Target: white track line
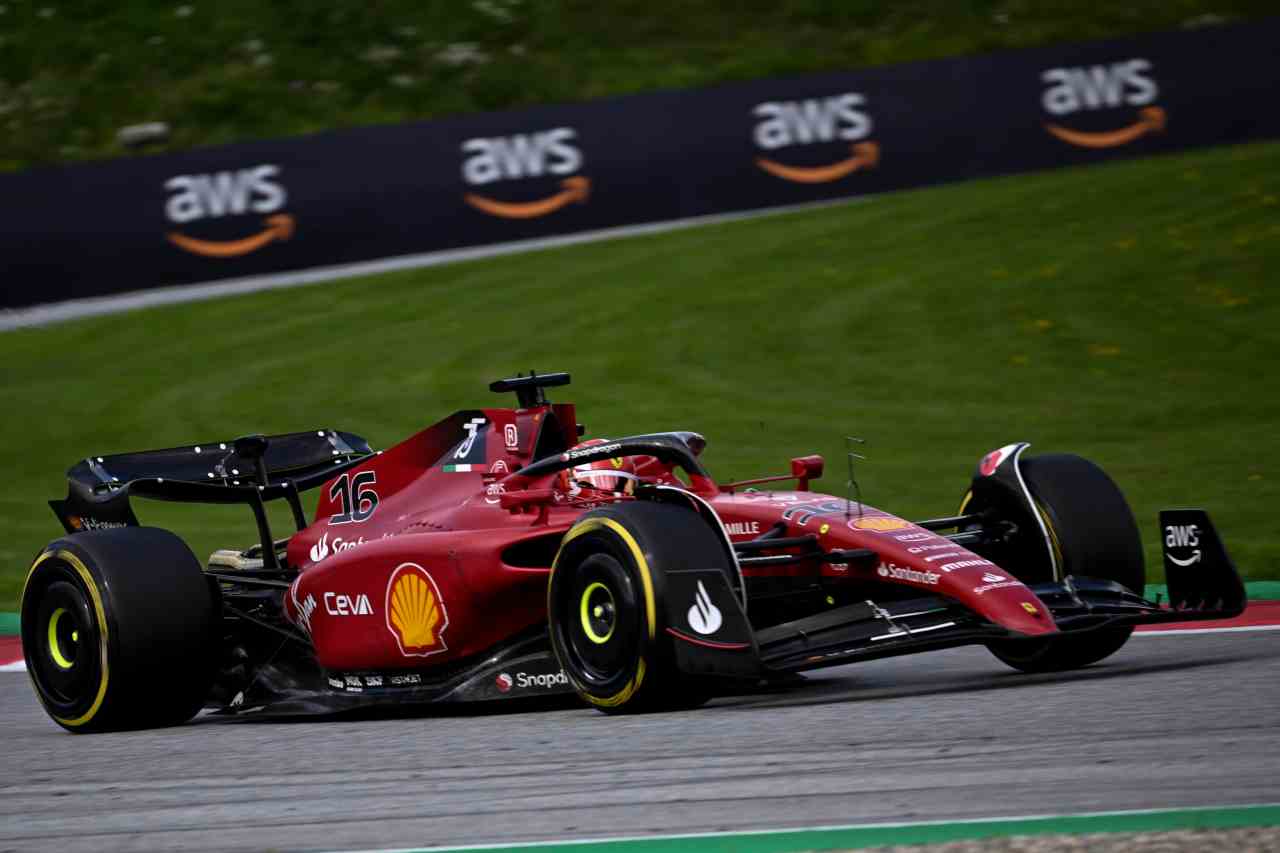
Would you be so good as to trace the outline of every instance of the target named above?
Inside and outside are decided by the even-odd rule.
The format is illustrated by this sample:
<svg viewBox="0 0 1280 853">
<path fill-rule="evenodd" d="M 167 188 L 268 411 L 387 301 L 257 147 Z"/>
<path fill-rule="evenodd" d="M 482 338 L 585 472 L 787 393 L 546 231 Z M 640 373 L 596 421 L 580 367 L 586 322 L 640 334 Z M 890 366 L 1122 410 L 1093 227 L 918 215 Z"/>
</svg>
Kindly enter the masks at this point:
<svg viewBox="0 0 1280 853">
<path fill-rule="evenodd" d="M 0 309 L 0 332 L 16 329 L 164 305 L 198 301 L 275 289 L 300 286 L 378 273 L 421 268 L 608 240 L 658 234 L 708 225 L 767 217 L 848 204 L 871 196 L 862 195 L 807 203 L 701 216 L 588 231 L 573 234 L 385 258 L 348 264 L 304 269 L 275 274 L 174 286 L 159 284 L 152 288 L 103 297 L 72 300 L 14 309 Z"/>
<path fill-rule="evenodd" d="M 25 672 L 26 670 L 25 660 L 19 660 L 12 663 L 0 665 L 0 672 Z"/>
<path fill-rule="evenodd" d="M 1229 633 L 1280 630 L 1280 625 L 1252 625 L 1250 626 L 1205 628 L 1135 631 L 1133 636 L 1151 636 L 1172 635 L 1176 636 L 1196 634 Z"/>
</svg>

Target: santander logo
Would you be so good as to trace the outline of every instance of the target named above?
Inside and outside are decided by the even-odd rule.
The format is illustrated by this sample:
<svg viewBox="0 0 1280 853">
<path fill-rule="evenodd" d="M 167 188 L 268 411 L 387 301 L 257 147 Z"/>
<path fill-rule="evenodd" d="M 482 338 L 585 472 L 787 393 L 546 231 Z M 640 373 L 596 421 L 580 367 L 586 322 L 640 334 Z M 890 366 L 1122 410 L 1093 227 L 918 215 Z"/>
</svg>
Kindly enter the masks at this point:
<svg viewBox="0 0 1280 853">
<path fill-rule="evenodd" d="M 698 581 L 693 605 L 688 610 L 687 617 L 690 627 L 698 634 L 707 635 L 715 633 L 722 626 L 722 613 L 711 600 L 709 595 L 702 582 Z"/>
<path fill-rule="evenodd" d="M 345 540 L 339 537 L 335 537 L 331 548 L 329 541 L 329 534 L 327 530 L 318 541 L 310 548 L 309 555 L 313 562 L 319 562 L 334 554 L 349 550 L 367 544 L 363 536 L 353 540 Z"/>
</svg>

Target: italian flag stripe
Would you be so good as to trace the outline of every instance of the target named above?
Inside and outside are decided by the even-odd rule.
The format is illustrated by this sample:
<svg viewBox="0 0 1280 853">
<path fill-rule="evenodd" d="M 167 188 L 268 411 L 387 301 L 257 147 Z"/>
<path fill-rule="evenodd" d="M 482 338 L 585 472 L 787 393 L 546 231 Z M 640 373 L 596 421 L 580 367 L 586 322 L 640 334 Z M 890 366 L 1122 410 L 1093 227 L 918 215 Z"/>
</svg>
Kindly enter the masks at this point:
<svg viewBox="0 0 1280 853">
<path fill-rule="evenodd" d="M 445 472 L 471 472 L 475 470 L 479 470 L 481 466 L 469 464 L 447 464 L 442 467 Z"/>
</svg>

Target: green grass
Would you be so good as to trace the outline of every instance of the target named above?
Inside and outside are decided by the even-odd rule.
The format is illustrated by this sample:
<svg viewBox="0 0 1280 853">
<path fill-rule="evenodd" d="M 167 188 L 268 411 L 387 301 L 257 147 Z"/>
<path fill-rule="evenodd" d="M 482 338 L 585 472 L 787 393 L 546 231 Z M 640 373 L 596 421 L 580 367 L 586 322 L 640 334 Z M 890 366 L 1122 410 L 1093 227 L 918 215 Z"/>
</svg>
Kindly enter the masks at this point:
<svg viewBox="0 0 1280 853">
<path fill-rule="evenodd" d="M 164 0 L 0 0 L 0 170 L 123 155 L 115 134 L 124 124 L 164 120 L 174 129 L 167 150 L 541 103 L 574 101 L 659 88 L 700 86 L 734 80 L 835 70 L 1251 19 L 1276 14 L 1275 0 L 1138 0 L 1109 4 L 1084 4 L 1071 0 L 901 0 L 891 3 L 870 0 L 685 0 L 679 3 L 642 0 L 372 0 L 366 4 L 333 0 Z"/>
<path fill-rule="evenodd" d="M 1152 565 L 1157 566 L 1155 512 L 1166 505 L 1202 504 L 1212 512 L 1238 563 L 1251 579 L 1280 578 L 1278 442 L 1280 331 L 1275 285 L 1280 256 L 1280 144 L 1265 144 L 900 193 L 823 210 L 107 317 L 0 335 L 0 456 L 7 486 L 0 500 L 0 609 L 12 609 L 31 555 L 59 531 L 43 500 L 64 495 L 63 470 L 82 456 L 324 426 L 351 429 L 383 448 L 453 411 L 506 399 L 488 394 L 487 382 L 528 368 L 572 370 L 575 383 L 555 396 L 575 400 L 593 436 L 687 427 L 708 435 L 707 463 L 721 480 L 786 470 L 789 456 L 821 451 L 831 463 L 826 489 L 843 493 L 843 435 L 869 440 L 859 479 L 869 502 L 914 517 L 952 512 L 980 455 L 995 446 L 1025 438 L 1041 451 L 1074 451 L 1095 459 L 1115 477 L 1137 510 Z M 189 535 L 198 552 L 254 541 L 247 511 L 144 504 L 141 515 Z"/>
</svg>

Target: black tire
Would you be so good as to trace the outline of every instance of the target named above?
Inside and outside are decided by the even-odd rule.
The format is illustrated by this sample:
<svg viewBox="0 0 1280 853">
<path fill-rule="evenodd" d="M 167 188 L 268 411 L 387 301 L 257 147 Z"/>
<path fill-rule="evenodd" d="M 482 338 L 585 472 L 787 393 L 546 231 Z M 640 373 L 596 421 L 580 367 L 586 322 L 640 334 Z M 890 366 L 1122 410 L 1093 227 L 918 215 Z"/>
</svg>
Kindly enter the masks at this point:
<svg viewBox="0 0 1280 853">
<path fill-rule="evenodd" d="M 585 701 L 609 714 L 694 708 L 706 702 L 712 694 L 708 686 L 677 671 L 671 636 L 665 632 L 665 572 L 725 565 L 724 546 L 700 515 L 682 506 L 644 502 L 630 502 L 599 508 L 583 515 L 566 534 L 552 569 L 548 591 L 548 616 L 552 647 L 571 684 Z"/>
<path fill-rule="evenodd" d="M 1021 471 L 1052 540 L 1062 574 L 1115 581 L 1140 596 L 1145 592 L 1145 569 L 1141 538 L 1131 510 L 1119 488 L 1099 466 L 1081 457 L 1065 453 L 1030 457 L 1021 463 Z M 1095 630 L 1048 639 L 995 641 L 987 646 L 998 659 L 1014 668 L 1026 672 L 1060 671 L 1086 666 L 1116 653 L 1128 640 L 1134 629 L 1127 627 Z M 1042 577 L 1051 572 L 1047 554 L 1041 545 L 1039 552 L 1045 554 L 1043 566 L 1029 567 L 1031 576 Z M 1027 533 L 1039 539 L 1039 529 Z M 1021 553 L 1033 552 L 1032 548 L 1018 548 Z"/>
<path fill-rule="evenodd" d="M 55 722 L 72 732 L 94 732 L 164 726 L 186 722 L 200 710 L 212 687 L 217 657 L 217 591 L 186 544 L 172 533 L 158 528 L 133 527 L 80 533 L 54 541 L 38 555 L 27 576 L 21 607 L 22 644 L 28 672 L 40 701 Z"/>
</svg>

